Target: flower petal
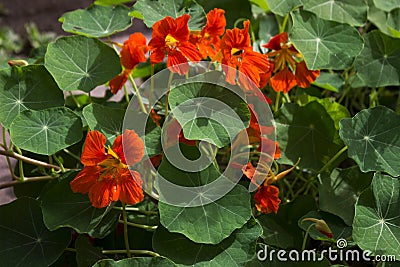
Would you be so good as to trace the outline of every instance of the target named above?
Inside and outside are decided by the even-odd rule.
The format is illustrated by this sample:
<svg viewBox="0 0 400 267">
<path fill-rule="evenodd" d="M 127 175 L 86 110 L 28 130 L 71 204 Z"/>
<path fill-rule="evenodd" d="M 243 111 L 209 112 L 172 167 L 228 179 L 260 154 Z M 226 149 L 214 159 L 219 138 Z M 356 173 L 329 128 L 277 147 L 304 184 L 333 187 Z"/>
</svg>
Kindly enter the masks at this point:
<svg viewBox="0 0 400 267">
<path fill-rule="evenodd" d="M 288 40 L 288 36 L 287 32 L 283 32 L 279 34 L 278 34 L 271 38 L 267 44 L 263 45 L 263 47 L 273 50 L 280 50 L 281 48 L 281 44 L 285 44 Z"/>
<path fill-rule="evenodd" d="M 297 84 L 295 75 L 287 68 L 284 68 L 276 74 L 270 79 L 270 84 L 273 89 L 277 92 L 282 92 L 286 93 L 292 89 Z"/>
<path fill-rule="evenodd" d="M 92 203 L 93 206 L 97 208 L 103 208 L 109 205 L 110 202 L 118 200 L 120 191 L 114 179 L 105 179 L 96 183 L 90 188 L 89 193 L 89 198 Z"/>
<path fill-rule="evenodd" d="M 73 192 L 76 193 L 80 193 L 84 194 L 88 193 L 90 188 L 96 183 L 98 178 L 100 174 L 101 167 L 99 166 L 88 166 L 83 168 L 74 179 L 70 182 L 70 186 Z"/>
<path fill-rule="evenodd" d="M 129 74 L 130 74 L 130 70 L 125 69 L 124 72 L 115 77 L 111 80 L 110 80 L 109 84 L 111 92 L 111 93 L 116 94 L 124 85 L 127 82 Z"/>
<path fill-rule="evenodd" d="M 310 86 L 311 83 L 315 81 L 320 74 L 320 70 L 316 70 L 310 71 L 307 67 L 304 61 L 303 61 L 299 63 L 296 63 L 296 69 L 295 73 L 296 79 L 298 86 L 302 88 L 306 88 Z"/>
<path fill-rule="evenodd" d="M 171 72 L 178 73 L 179 75 L 183 75 L 189 72 L 189 68 L 187 59 L 183 56 L 181 52 L 177 51 L 170 51 L 168 55 L 167 66 Z"/>
<path fill-rule="evenodd" d="M 90 131 L 87 135 L 84 146 L 83 152 L 81 156 L 81 162 L 86 166 L 94 166 L 102 161 L 106 159 L 107 155 L 105 152 L 105 148 L 106 138 L 101 132 L 97 131 Z"/>
<path fill-rule="evenodd" d="M 113 144 L 112 150 L 115 152 L 124 164 L 133 165 L 141 161 L 144 155 L 144 144 L 141 138 L 137 134 L 134 130 L 126 129 L 122 135 L 117 136 Z"/>
<path fill-rule="evenodd" d="M 263 185 L 257 192 L 254 197 L 255 203 L 257 210 L 263 213 L 270 213 L 272 212 L 277 213 L 281 200 L 279 198 L 279 188 L 275 186 L 271 185 Z"/>
<path fill-rule="evenodd" d="M 140 175 L 139 173 L 135 171 L 131 171 L 127 170 L 125 173 L 121 174 L 120 185 L 121 190 L 120 193 L 119 200 L 124 203 L 133 205 L 142 201 L 144 197 L 142 188 L 141 187 L 141 182 Z"/>
</svg>

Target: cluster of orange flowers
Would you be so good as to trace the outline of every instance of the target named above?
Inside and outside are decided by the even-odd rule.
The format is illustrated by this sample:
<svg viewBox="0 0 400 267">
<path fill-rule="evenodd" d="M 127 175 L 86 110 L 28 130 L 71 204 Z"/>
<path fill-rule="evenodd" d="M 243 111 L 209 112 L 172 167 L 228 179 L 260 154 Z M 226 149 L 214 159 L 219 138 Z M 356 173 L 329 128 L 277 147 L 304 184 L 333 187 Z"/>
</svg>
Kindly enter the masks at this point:
<svg viewBox="0 0 400 267">
<path fill-rule="evenodd" d="M 201 31 L 190 31 L 188 27 L 190 16 L 186 14 L 175 19 L 169 16 L 155 23 L 152 28 L 152 38 L 146 46 L 146 37 L 140 33 L 134 33 L 123 45 L 120 53 L 121 57 L 121 63 L 124 68 L 122 73 L 110 81 L 109 85 L 113 94 L 122 88 L 132 70 L 138 63 L 146 61 L 146 54 L 149 50 L 151 64 L 161 63 L 167 56 L 167 66 L 171 71 L 182 75 L 189 72 L 189 61 L 194 62 L 209 58 L 213 61 L 221 63 L 226 76 L 226 81 L 232 84 L 237 83 L 247 89 L 253 88 L 250 83 L 254 83 L 256 87 L 263 89 L 268 83 L 277 92 L 282 91 L 286 93 L 296 85 L 306 89 L 319 75 L 319 71 L 309 71 L 301 55 L 288 40 L 288 35 L 284 32 L 272 38 L 264 47 L 269 49 L 269 53 L 263 54 L 254 51 L 249 33 L 249 20 L 243 23 L 244 29 L 233 28 L 225 30 L 226 22 L 224 10 L 215 8 L 207 14 L 207 22 Z"/>
<path fill-rule="evenodd" d="M 281 33 L 274 37 L 264 46 L 269 52 L 262 54 L 253 50 L 249 33 L 249 20 L 243 23 L 243 29 L 234 28 L 225 30 L 226 24 L 224 10 L 215 8 L 207 14 L 207 22 L 201 31 L 190 31 L 188 27 L 190 16 L 186 14 L 177 18 L 167 17 L 157 22 L 153 26 L 152 38 L 148 44 L 144 35 L 140 33 L 134 33 L 121 46 L 120 56 L 123 72 L 111 80 L 109 84 L 112 93 L 116 93 L 125 84 L 134 68 L 141 62 L 147 62 L 146 53 L 150 53 L 150 64 L 157 64 L 167 58 L 167 66 L 172 72 L 183 75 L 189 72 L 189 61 L 196 62 L 208 58 L 212 61 L 221 63 L 226 76 L 226 81 L 231 84 L 238 84 L 248 90 L 255 87 L 262 89 L 268 84 L 277 92 L 287 93 L 296 85 L 304 88 L 309 86 L 319 75 L 319 71 L 309 71 L 301 55 L 289 41 L 287 33 Z M 129 169 L 129 165 L 134 165 L 142 160 L 144 153 L 143 140 L 132 130 L 127 130 L 116 138 L 112 147 L 106 147 L 106 137 L 96 130 L 88 133 L 81 159 L 84 168 L 71 183 L 72 191 L 84 194 L 88 193 L 93 206 L 100 208 L 105 207 L 112 201 L 121 201 L 127 204 L 134 204 L 143 200 L 140 173 Z M 257 172 L 253 164 L 249 163 L 242 168 L 244 174 L 254 182 L 262 175 L 264 181 L 254 196 L 257 209 L 263 213 L 277 212 L 280 201 L 278 188 L 272 184 L 287 174 L 291 170 L 274 175 L 269 168 L 262 173 Z M 257 123 L 257 115 L 252 113 L 250 125 L 247 131 L 251 144 L 256 145 L 266 141 L 273 142 L 260 134 L 262 126 Z M 275 141 L 275 159 L 280 157 L 280 149 Z M 186 140 L 180 131 L 178 137 L 181 142 L 187 141 L 191 146 L 193 141 Z M 262 151 L 261 145 L 257 148 L 261 155 L 270 153 L 272 151 Z M 125 151 L 122 151 L 122 140 L 123 136 L 126 141 Z"/>
</svg>

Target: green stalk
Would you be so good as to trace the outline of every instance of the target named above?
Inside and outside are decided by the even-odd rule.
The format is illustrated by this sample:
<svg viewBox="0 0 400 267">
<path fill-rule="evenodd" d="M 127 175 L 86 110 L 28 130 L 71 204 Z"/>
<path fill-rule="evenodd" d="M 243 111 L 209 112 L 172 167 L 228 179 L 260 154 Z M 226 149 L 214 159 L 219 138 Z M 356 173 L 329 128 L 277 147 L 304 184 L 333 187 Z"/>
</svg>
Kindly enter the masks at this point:
<svg viewBox="0 0 400 267">
<path fill-rule="evenodd" d="M 133 78 L 130 73 L 129 77 L 129 81 L 130 81 L 136 94 L 136 96 L 138 100 L 139 105 L 143 113 L 147 114 L 148 113 L 144 105 L 143 100 L 138 89 L 136 84 Z"/>
<path fill-rule="evenodd" d="M 325 164 L 318 172 L 318 174 L 320 174 L 324 171 L 337 159 L 341 156 L 341 154 L 345 152 L 348 148 L 346 145 L 345 147 L 344 147 L 340 150 Z"/>
<path fill-rule="evenodd" d="M 155 226 L 143 225 L 130 222 L 126 222 L 127 225 L 130 226 L 143 229 L 153 231 L 157 229 L 157 226 Z M 119 220 L 119 223 L 126 223 L 122 220 Z"/>
<path fill-rule="evenodd" d="M 121 204 L 123 205 L 122 216 L 123 214 L 124 232 L 124 239 L 127 257 L 130 258 L 132 256 L 129 245 L 128 228 L 128 224 L 126 208 L 126 204 L 125 203 Z"/>
<path fill-rule="evenodd" d="M 307 241 L 309 233 L 311 229 L 314 225 L 315 224 L 311 224 L 307 229 L 303 240 L 302 249 L 300 250 L 304 250 L 306 246 Z"/>
</svg>

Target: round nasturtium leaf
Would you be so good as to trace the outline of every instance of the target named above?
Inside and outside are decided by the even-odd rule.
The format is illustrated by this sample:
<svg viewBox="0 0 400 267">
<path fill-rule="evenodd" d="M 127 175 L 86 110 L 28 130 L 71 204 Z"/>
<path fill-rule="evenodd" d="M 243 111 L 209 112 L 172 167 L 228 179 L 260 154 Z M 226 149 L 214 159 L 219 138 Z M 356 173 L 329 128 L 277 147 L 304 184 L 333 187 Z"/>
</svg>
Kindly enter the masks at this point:
<svg viewBox="0 0 400 267">
<path fill-rule="evenodd" d="M 66 107 L 58 107 L 38 111 L 30 110 L 26 110 L 16 117 L 10 127 L 10 133 L 11 139 L 16 146 L 22 149 L 35 153 L 45 155 L 51 155 L 78 142 L 82 139 L 82 123 L 80 117 Z"/>
<path fill-rule="evenodd" d="M 155 251 L 171 259 L 176 263 L 186 266 L 242 266 L 256 254 L 255 245 L 256 241 L 262 233 L 262 229 L 259 224 L 251 220 L 241 228 L 233 232 L 230 236 L 219 243 L 214 245 L 208 244 L 196 243 L 181 234 L 168 232 L 163 226 L 159 226 L 154 235 L 153 240 L 153 246 Z"/>
<path fill-rule="evenodd" d="M 296 7 L 302 5 L 302 1 L 300 0 L 266 0 L 268 6 L 274 14 L 277 14 L 281 16 L 284 16 L 294 9 Z"/>
<path fill-rule="evenodd" d="M 365 46 L 364 48 L 356 59 L 354 63 L 357 73 L 356 77 L 361 81 L 362 86 L 377 87 L 387 86 L 391 85 L 395 86 L 400 85 L 400 39 L 391 37 L 380 32 L 380 31 L 375 30 L 368 33 L 365 37 Z M 354 84 L 353 86 L 358 86 L 358 84 Z"/>
<path fill-rule="evenodd" d="M 190 14 L 190 19 L 188 23 L 189 30 L 200 30 L 205 24 L 205 13 L 201 5 L 197 4 L 195 1 L 173 0 L 137 0 L 134 6 L 134 12 L 139 12 L 143 18 L 143 20 L 147 27 L 151 28 L 156 22 L 163 19 L 167 16 L 174 18 L 180 17 L 185 14 Z"/>
<path fill-rule="evenodd" d="M 400 251 L 400 218 L 399 214 L 400 206 L 400 179 L 379 173 L 375 173 L 371 186 L 361 194 L 356 204 L 355 215 L 353 225 L 353 238 L 360 248 L 364 250 L 369 250 L 378 255 L 395 255 L 396 260 L 400 260 L 400 256 L 398 252 Z"/>
<path fill-rule="evenodd" d="M 374 5 L 378 8 L 384 11 L 389 12 L 394 9 L 399 7 L 399 1 L 397 0 L 373 0 Z"/>
<path fill-rule="evenodd" d="M 91 267 L 140 267 L 144 266 L 153 267 L 172 267 L 176 266 L 172 261 L 166 258 L 160 257 L 135 257 L 133 258 L 128 258 L 117 261 L 115 261 L 111 259 L 107 259 L 101 260 L 96 263 Z"/>
<path fill-rule="evenodd" d="M 61 89 L 67 91 L 80 90 L 88 92 L 96 87 L 105 83 L 120 73 L 121 69 L 120 59 L 114 49 L 108 46 L 99 40 L 83 36 L 68 36 L 59 38 L 54 42 L 49 44 L 45 56 L 45 66 L 51 74 Z"/>
<path fill-rule="evenodd" d="M 92 5 L 86 9 L 78 9 L 64 14 L 59 20 L 62 24 L 63 31 L 90 37 L 106 37 L 126 29 L 132 24 L 131 17 L 128 15 L 130 10 L 129 8 L 123 5 L 111 6 Z"/>
<path fill-rule="evenodd" d="M 22 197 L 8 204 L 0 206 L 0 257 L 2 266 L 49 266 L 58 259 L 70 242 L 71 236 L 71 231 L 65 228 L 54 231 L 49 231 L 43 222 L 42 213 L 38 201 L 30 198 Z"/>
<path fill-rule="evenodd" d="M 341 138 L 348 147 L 348 155 L 355 160 L 363 172 L 374 171 L 381 171 L 386 172 L 394 176 L 400 175 L 400 139 L 398 138 L 400 127 L 400 116 L 391 110 L 382 106 L 363 110 L 358 113 L 351 119 L 344 119 L 340 121 L 340 129 L 339 134 Z"/>
<path fill-rule="evenodd" d="M 349 25 L 336 22 L 323 20 L 316 15 L 306 11 L 296 11 L 291 13 L 293 21 L 293 26 L 290 33 L 290 39 L 298 50 L 302 53 L 309 69 L 344 69 L 352 65 L 354 59 L 360 52 L 363 47 L 363 41 L 358 32 L 355 28 Z"/>
<path fill-rule="evenodd" d="M 330 20 L 342 23 L 346 23 L 353 26 L 363 26 L 367 20 L 367 16 L 368 6 L 365 0 L 337 0 L 333 1 L 319 0 L 309 0 L 304 2 L 304 9 L 313 13 L 317 15 L 323 19 Z"/>
<path fill-rule="evenodd" d="M 9 128 L 15 117 L 25 110 L 38 110 L 52 107 L 61 106 L 64 104 L 64 95 L 43 65 L 29 65 L 22 67 L 15 67 L 4 69 L 0 71 L 0 122 L 4 127 Z"/>
</svg>

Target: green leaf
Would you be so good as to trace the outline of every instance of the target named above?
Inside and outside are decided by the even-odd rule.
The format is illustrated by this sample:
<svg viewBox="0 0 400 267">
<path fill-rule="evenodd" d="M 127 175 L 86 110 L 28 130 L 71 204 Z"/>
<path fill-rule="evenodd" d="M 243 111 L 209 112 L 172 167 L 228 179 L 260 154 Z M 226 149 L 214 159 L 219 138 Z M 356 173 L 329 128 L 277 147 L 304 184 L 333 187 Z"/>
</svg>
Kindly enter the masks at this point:
<svg viewBox="0 0 400 267">
<path fill-rule="evenodd" d="M 367 0 L 369 8 L 368 13 L 368 20 L 374 24 L 381 32 L 387 34 L 387 35 L 391 35 L 387 25 L 387 13 L 378 8 L 374 5 L 373 0 Z"/>
<path fill-rule="evenodd" d="M 76 254 L 76 260 L 79 267 L 90 267 L 94 264 L 99 260 L 105 257 L 102 253 L 102 249 L 98 247 L 94 247 L 89 241 L 87 236 L 80 235 L 76 240 L 75 242 Z"/>
<path fill-rule="evenodd" d="M 29 109 L 37 110 L 64 105 L 64 98 L 62 93 L 47 70 L 41 65 L 29 65 L 24 67 L 18 67 L 8 68 L 0 71 L 0 106 L 2 107 L 0 110 L 0 121 L 4 127 L 9 128 L 14 118 L 22 112 Z"/>
<path fill-rule="evenodd" d="M 319 175 L 320 182 L 318 186 L 319 188 L 319 206 L 321 210 L 334 214 L 342 218 L 347 225 L 352 225 L 355 209 L 355 205 L 358 197 L 364 189 L 368 187 L 372 179 L 372 173 L 362 173 L 357 166 L 346 169 L 335 169 L 330 173 L 323 173 Z"/>
<path fill-rule="evenodd" d="M 335 73 L 321 72 L 317 79 L 313 82 L 313 85 L 317 86 L 324 89 L 335 92 L 339 92 L 343 90 L 344 82 L 344 81 L 340 74 Z"/>
<path fill-rule="evenodd" d="M 358 32 L 355 28 L 348 25 L 330 21 L 326 21 L 311 13 L 303 11 L 297 11 L 291 13 L 293 21 L 293 26 L 290 33 L 290 39 L 298 50 L 302 53 L 309 69 L 313 70 L 326 68 L 329 69 L 344 69 L 352 65 L 354 59 L 360 52 L 363 47 L 363 42 Z"/>
<path fill-rule="evenodd" d="M 160 201 L 159 204 L 160 221 L 170 232 L 181 233 L 191 240 L 195 242 L 211 244 L 217 244 L 227 237 L 236 229 L 242 227 L 251 216 L 250 195 L 246 189 L 240 185 L 235 185 L 232 190 L 217 200 L 205 205 L 193 207 L 174 206 Z M 160 175 L 172 183 L 178 185 L 191 187 L 205 185 L 217 179 L 226 179 L 223 177 L 219 178 L 221 174 L 213 164 L 202 170 L 197 172 L 189 172 L 179 169 L 169 162 L 167 157 L 164 157 L 158 170 Z M 196 147 L 182 146 L 182 153 L 187 157 L 193 156 L 199 153 Z M 200 191 L 198 196 L 200 203 L 209 202 L 212 192 L 204 191 Z M 227 184 L 232 182 L 226 180 Z M 163 191 L 160 191 L 161 196 Z M 168 149 L 166 153 L 168 156 Z"/>
<path fill-rule="evenodd" d="M 310 0 L 304 2 L 304 9 L 311 12 L 315 14 L 319 17 L 326 20 L 330 20 L 342 23 L 346 23 L 355 26 L 363 26 L 367 20 L 367 16 L 368 6 L 365 0 L 338 0 L 334 1 L 316 0 Z"/>
<path fill-rule="evenodd" d="M 395 176 L 400 175 L 400 140 L 398 136 L 400 125 L 400 116 L 391 110 L 382 106 L 363 110 L 358 113 L 351 119 L 343 119 L 340 123 L 340 129 L 339 133 L 341 138 L 348 147 L 348 155 L 355 160 L 363 172 L 374 171 L 383 171 Z"/>
<path fill-rule="evenodd" d="M 61 89 L 67 91 L 80 90 L 88 92 L 96 87 L 105 83 L 121 72 L 120 59 L 115 50 L 98 40 L 82 36 L 69 36 L 59 38 L 54 42 L 49 44 L 45 57 L 45 66 L 52 75 Z"/>
<path fill-rule="evenodd" d="M 189 82 L 186 80 L 187 83 L 172 88 L 169 94 L 168 98 L 171 111 L 182 127 L 185 138 L 192 140 L 204 140 L 220 147 L 230 144 L 230 141 L 242 130 L 248 127 L 249 123 L 250 117 L 246 102 L 235 93 L 221 86 L 210 83 L 202 82 Z"/>
<path fill-rule="evenodd" d="M 37 111 L 31 110 L 26 110 L 16 117 L 10 127 L 10 135 L 14 144 L 20 148 L 35 153 L 45 155 L 51 155 L 78 142 L 82 139 L 82 123 L 80 117 L 68 108 L 62 107 L 52 108 Z"/>
<path fill-rule="evenodd" d="M 368 33 L 365 38 L 365 46 L 360 55 L 356 59 L 354 64 L 357 72 L 357 78 L 361 80 L 362 86 L 377 87 L 392 85 L 400 85 L 400 40 L 386 35 L 376 30 Z"/>
<path fill-rule="evenodd" d="M 297 198 L 292 202 L 280 206 L 279 210 L 277 214 L 264 214 L 258 217 L 257 220 L 263 228 L 263 233 L 262 237 L 265 243 L 269 245 L 285 249 L 293 248 L 300 249 L 302 245 L 303 238 L 301 229 L 297 225 L 298 220 L 309 211 L 316 209 L 315 200 L 309 195 L 307 196 L 301 196 Z"/>
<path fill-rule="evenodd" d="M 168 232 L 164 227 L 159 226 L 156 231 L 153 238 L 153 246 L 156 252 L 168 257 L 176 263 L 185 266 L 243 266 L 245 262 L 251 259 L 255 253 L 255 242 L 261 234 L 261 226 L 253 221 L 250 221 L 240 229 L 237 230 L 231 235 L 220 243 L 215 245 L 196 243 L 190 240 L 181 234 L 173 233 Z"/>
<path fill-rule="evenodd" d="M 356 205 L 355 215 L 353 225 L 353 238 L 362 250 L 369 250 L 376 254 L 383 255 L 396 255 L 396 260 L 400 260 L 400 256 L 398 253 L 400 250 L 400 219 L 399 215 L 400 203 L 400 199 L 399 195 L 400 189 L 400 180 L 380 173 L 376 173 L 369 188 L 360 195 Z"/>
<path fill-rule="evenodd" d="M 255 5 L 256 5 L 262 9 L 263 11 L 268 12 L 269 10 L 269 8 L 267 4 L 266 0 L 249 0 L 249 2 Z"/>
<path fill-rule="evenodd" d="M 303 4 L 301 0 L 266 0 L 268 6 L 273 13 L 281 16 L 285 16 L 286 15 L 291 11 L 297 7 L 302 5 Z"/>
<path fill-rule="evenodd" d="M 263 14 L 258 17 L 259 21 L 259 30 L 258 35 L 260 39 L 266 42 L 267 42 L 274 36 L 279 33 L 278 26 L 275 16 L 271 14 Z"/>
<path fill-rule="evenodd" d="M 200 30 L 205 24 L 205 13 L 202 7 L 194 1 L 174 0 L 138 0 L 134 6 L 135 11 L 139 11 L 143 17 L 143 20 L 147 27 L 151 28 L 156 22 L 163 19 L 167 16 L 174 18 L 180 17 L 185 14 L 190 14 L 190 19 L 188 24 L 189 30 Z"/>
<path fill-rule="evenodd" d="M 108 140 L 112 143 L 115 138 L 122 133 L 122 126 L 125 113 L 125 110 L 112 108 L 93 103 L 84 107 L 83 111 L 83 115 L 87 122 L 90 129 L 92 130 L 96 130 L 100 131 L 106 136 Z"/>
<path fill-rule="evenodd" d="M 136 257 L 132 258 L 129 258 L 117 261 L 115 261 L 110 259 L 102 260 L 96 263 L 93 267 L 140 267 L 144 266 L 151 267 L 172 267 L 176 266 L 175 264 L 168 259 L 160 257 Z"/>
<path fill-rule="evenodd" d="M 390 27 L 397 31 L 400 31 L 400 8 L 397 8 L 393 10 L 388 14 L 388 16 L 386 24 Z"/>
<path fill-rule="evenodd" d="M 131 17 L 128 14 L 130 9 L 124 5 L 110 6 L 90 5 L 87 9 L 78 9 L 64 14 L 59 20 L 62 24 L 63 31 L 90 37 L 97 37 L 97 38 L 109 36 L 126 29 L 132 25 Z"/>
<path fill-rule="evenodd" d="M 315 223 L 311 221 L 302 221 L 306 218 L 311 218 L 320 219 L 324 220 L 333 233 L 333 237 L 336 241 L 341 238 L 347 239 L 351 237 L 352 232 L 352 228 L 344 223 L 342 219 L 335 215 L 325 212 L 321 211 L 321 212 L 315 210 L 309 212 L 299 219 L 298 226 L 305 231 L 309 228 L 311 224 Z M 310 237 L 316 240 L 331 240 L 327 236 L 321 233 L 317 230 L 315 226 L 310 229 L 309 233 Z"/>
<path fill-rule="evenodd" d="M 61 181 L 57 180 L 53 180 L 41 196 L 44 223 L 51 231 L 63 227 L 72 227 L 79 233 L 87 233 L 92 230 L 98 225 L 99 225 L 104 216 L 108 213 L 109 209 L 105 208 L 101 209 L 94 208 L 86 195 L 78 193 L 73 193 L 70 187 L 70 183 L 76 176 L 77 172 L 73 171 L 65 174 Z"/>
<path fill-rule="evenodd" d="M 109 6 L 123 4 L 133 2 L 133 0 L 95 0 L 94 3 L 96 5 L 100 5 Z"/>
<path fill-rule="evenodd" d="M 276 119 L 276 134 L 279 145 L 282 149 L 282 155 L 279 161 L 280 163 L 293 165 L 301 158 L 299 165 L 302 168 L 318 170 L 336 154 L 341 147 L 340 144 L 335 143 L 336 139 L 336 133 L 335 124 L 332 118 L 325 108 L 319 103 L 314 101 L 303 107 L 291 103 L 283 105 Z"/>
<path fill-rule="evenodd" d="M 226 23 L 226 28 L 229 29 L 236 27 L 236 23 L 241 19 L 252 19 L 253 16 L 251 8 L 250 2 L 246 0 L 220 0 L 216 1 L 202 0 L 196 0 L 204 9 L 207 12 L 215 8 L 219 8 L 225 10 L 225 14 L 227 25 Z"/>
<path fill-rule="evenodd" d="M 0 234 L 1 238 L 0 247 L 0 252 L 1 264 L 5 266 L 49 266 L 58 259 L 70 242 L 71 237 L 71 233 L 69 229 L 60 229 L 56 231 L 49 231 L 44 224 L 40 207 L 37 201 L 33 199 L 24 197 L 16 200 L 8 204 L 0 206 Z"/>
<path fill-rule="evenodd" d="M 400 7 L 400 2 L 397 0 L 373 0 L 373 2 L 377 8 L 378 8 L 384 11 L 389 12 L 394 9 Z"/>
</svg>

